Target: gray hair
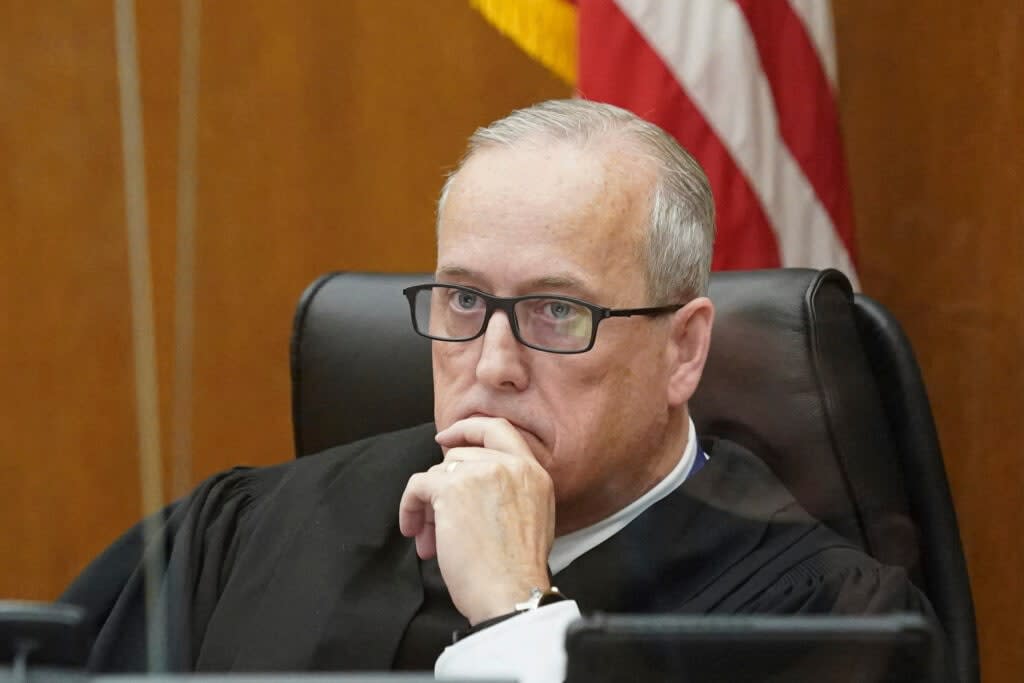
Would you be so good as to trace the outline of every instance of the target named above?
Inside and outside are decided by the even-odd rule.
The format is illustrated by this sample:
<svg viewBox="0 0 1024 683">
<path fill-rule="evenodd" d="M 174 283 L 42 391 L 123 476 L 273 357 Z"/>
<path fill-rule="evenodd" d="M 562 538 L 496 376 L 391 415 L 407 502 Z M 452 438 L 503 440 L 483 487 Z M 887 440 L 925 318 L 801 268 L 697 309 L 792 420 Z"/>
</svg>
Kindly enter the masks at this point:
<svg viewBox="0 0 1024 683">
<path fill-rule="evenodd" d="M 496 147 L 510 147 L 529 141 L 563 141 L 580 145 L 603 140 L 618 132 L 656 166 L 657 178 L 650 203 L 649 223 L 641 248 L 641 254 L 645 261 L 648 293 L 653 305 L 684 302 L 707 293 L 715 231 L 713 198 L 706 175 L 693 157 L 662 129 L 619 107 L 585 100 L 573 99 L 547 101 L 514 112 L 488 126 L 477 129 L 469 139 L 466 153 L 454 171 L 447 178 L 438 202 L 438 218 L 454 179 L 470 157 L 479 151 Z"/>
</svg>

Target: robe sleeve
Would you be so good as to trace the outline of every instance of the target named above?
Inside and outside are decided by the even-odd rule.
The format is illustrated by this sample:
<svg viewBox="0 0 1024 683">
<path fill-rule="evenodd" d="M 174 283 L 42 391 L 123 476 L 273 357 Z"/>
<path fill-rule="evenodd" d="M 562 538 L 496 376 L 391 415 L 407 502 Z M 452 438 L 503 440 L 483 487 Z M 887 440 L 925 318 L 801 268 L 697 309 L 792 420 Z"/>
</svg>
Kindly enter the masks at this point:
<svg viewBox="0 0 1024 683">
<path fill-rule="evenodd" d="M 930 614 L 931 608 L 926 599 L 914 586 L 902 568 L 881 565 L 858 552 L 843 548 L 827 550 L 791 568 L 762 592 L 740 607 L 738 611 L 754 613 L 858 615 L 881 614 L 901 611 Z"/>
<path fill-rule="evenodd" d="M 168 671 L 191 671 L 208 622 L 232 564 L 240 539 L 239 526 L 254 498 L 253 481 L 244 468 L 217 475 L 200 485 L 193 493 L 156 514 L 152 526 L 157 530 L 153 538 L 145 539 L 141 522 L 126 532 L 85 569 L 58 600 L 84 608 L 93 643 L 88 666 L 91 671 L 116 672 L 146 671 L 150 663 L 150 647 Z M 147 636 L 146 563 L 154 558 L 162 570 L 159 582 L 156 639 Z"/>
</svg>

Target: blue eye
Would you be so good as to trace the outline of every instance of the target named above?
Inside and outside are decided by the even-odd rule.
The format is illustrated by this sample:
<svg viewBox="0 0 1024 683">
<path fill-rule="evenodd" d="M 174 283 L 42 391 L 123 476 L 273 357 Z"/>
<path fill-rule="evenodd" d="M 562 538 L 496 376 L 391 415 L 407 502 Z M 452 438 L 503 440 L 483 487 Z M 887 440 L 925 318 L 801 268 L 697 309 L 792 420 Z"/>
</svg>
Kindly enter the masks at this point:
<svg viewBox="0 0 1024 683">
<path fill-rule="evenodd" d="M 457 291 L 455 294 L 455 303 L 458 308 L 465 310 L 470 310 L 476 306 L 478 301 L 479 297 L 473 293 L 461 291 Z"/>
<path fill-rule="evenodd" d="M 547 314 L 557 320 L 564 320 L 569 318 L 576 313 L 575 308 L 567 302 L 561 301 L 550 301 L 545 306 Z"/>
</svg>

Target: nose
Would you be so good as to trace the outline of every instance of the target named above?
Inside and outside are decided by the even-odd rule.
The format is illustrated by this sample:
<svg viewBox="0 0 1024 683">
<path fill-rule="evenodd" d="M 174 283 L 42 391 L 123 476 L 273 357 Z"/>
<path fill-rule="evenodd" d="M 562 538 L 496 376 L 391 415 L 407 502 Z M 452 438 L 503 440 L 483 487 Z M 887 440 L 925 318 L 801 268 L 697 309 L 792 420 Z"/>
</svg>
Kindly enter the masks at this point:
<svg viewBox="0 0 1024 683">
<path fill-rule="evenodd" d="M 529 384 L 529 375 L 526 356 L 528 349 L 517 341 L 512 331 L 510 320 L 503 311 L 496 311 L 492 314 L 482 338 L 482 343 L 476 369 L 476 377 L 482 383 L 495 389 L 519 391 L 525 390 Z"/>
</svg>

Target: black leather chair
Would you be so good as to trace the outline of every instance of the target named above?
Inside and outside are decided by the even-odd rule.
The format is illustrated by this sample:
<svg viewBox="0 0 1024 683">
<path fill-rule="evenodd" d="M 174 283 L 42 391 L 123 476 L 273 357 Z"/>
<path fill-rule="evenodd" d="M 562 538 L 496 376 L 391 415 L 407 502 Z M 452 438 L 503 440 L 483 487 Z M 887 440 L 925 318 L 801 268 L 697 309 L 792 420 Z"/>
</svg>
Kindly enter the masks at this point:
<svg viewBox="0 0 1024 683">
<path fill-rule="evenodd" d="M 933 420 L 913 352 L 898 324 L 879 303 L 852 291 L 844 275 L 832 270 L 783 269 L 713 274 L 710 293 L 717 311 L 708 366 L 691 406 L 698 433 L 724 437 L 747 446 L 766 461 L 808 511 L 884 563 L 902 566 L 930 599 L 945 630 L 960 679 L 966 683 L 979 680 L 973 603 L 958 529 Z M 291 353 L 294 434 L 297 456 L 433 419 L 429 341 L 413 333 L 402 287 L 431 280 L 429 275 L 334 273 L 319 278 L 303 294 L 295 317 Z"/>
</svg>

